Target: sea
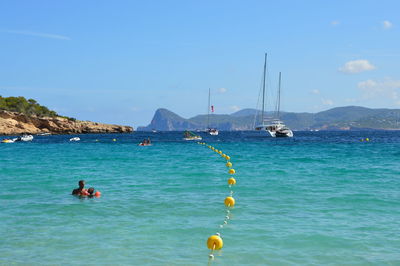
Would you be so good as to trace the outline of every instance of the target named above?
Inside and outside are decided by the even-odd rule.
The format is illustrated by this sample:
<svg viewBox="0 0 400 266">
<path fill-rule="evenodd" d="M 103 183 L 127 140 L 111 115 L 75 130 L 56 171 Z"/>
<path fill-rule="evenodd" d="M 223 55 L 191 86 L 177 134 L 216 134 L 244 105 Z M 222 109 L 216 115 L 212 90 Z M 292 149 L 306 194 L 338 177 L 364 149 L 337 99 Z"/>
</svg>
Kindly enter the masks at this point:
<svg viewBox="0 0 400 266">
<path fill-rule="evenodd" d="M 216 137 L 199 132 L 205 145 L 183 140 L 183 132 L 135 132 L 131 134 L 102 134 L 34 136 L 33 142 L 0 143 L 0 265 L 400 265 L 400 131 L 321 131 L 317 132 L 294 132 L 295 138 L 276 139 L 247 132 L 222 132 Z M 100 198 L 81 198 L 70 195 L 80 180 L 86 180 L 86 187 L 93 187 L 102 194 Z M 211 251 L 207 247 L 207 238 L 218 233 L 223 241 L 223 249 Z M 229 156 L 235 175 L 228 174 L 227 160 L 209 146 Z M 235 207 L 229 208 L 224 205 L 225 198 L 231 195 L 235 200 Z M 146 138 L 151 138 L 153 146 L 136 145 Z M 229 187 L 226 181 L 232 176 L 237 180 L 236 185 Z M 70 137 L 81 137 L 79 142 L 69 142 Z"/>
</svg>

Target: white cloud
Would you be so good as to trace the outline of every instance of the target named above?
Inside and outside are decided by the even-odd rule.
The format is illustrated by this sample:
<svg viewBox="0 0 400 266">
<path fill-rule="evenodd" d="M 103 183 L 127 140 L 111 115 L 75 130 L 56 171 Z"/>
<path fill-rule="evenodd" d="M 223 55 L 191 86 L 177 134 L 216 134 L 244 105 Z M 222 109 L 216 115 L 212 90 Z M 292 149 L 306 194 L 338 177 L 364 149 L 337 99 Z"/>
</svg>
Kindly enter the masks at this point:
<svg viewBox="0 0 400 266">
<path fill-rule="evenodd" d="M 12 30 L 0 30 L 0 32 L 15 34 L 32 36 L 44 38 L 56 39 L 63 40 L 70 40 L 72 39 L 66 36 L 56 34 L 52 34 L 37 32 L 28 31 Z"/>
<path fill-rule="evenodd" d="M 230 106 L 230 109 L 235 112 L 240 110 L 241 108 L 239 106 L 233 105 L 235 106 Z"/>
<path fill-rule="evenodd" d="M 392 28 L 393 25 L 390 21 L 386 20 L 382 22 L 382 26 L 384 29 L 388 29 Z"/>
<path fill-rule="evenodd" d="M 227 92 L 227 89 L 225 88 L 220 88 L 218 89 L 219 93 L 223 93 Z"/>
<path fill-rule="evenodd" d="M 339 68 L 339 71 L 346 73 L 352 74 L 361 72 L 368 71 L 375 69 L 376 67 L 373 65 L 367 60 L 353 60 L 355 61 L 350 61 L 346 63 L 345 64 L 343 67 Z"/>
<path fill-rule="evenodd" d="M 369 80 L 363 81 L 358 83 L 358 87 L 362 92 L 362 99 L 372 99 L 376 100 L 379 98 L 389 99 L 393 101 L 397 104 L 400 104 L 400 80 L 395 80 L 388 78 L 384 79 L 386 80 L 381 81 Z"/>
<path fill-rule="evenodd" d="M 332 20 L 330 24 L 333 26 L 336 26 L 340 24 L 340 21 L 336 20 L 333 21 Z"/>
<path fill-rule="evenodd" d="M 319 95 L 320 93 L 321 92 L 317 89 L 315 89 L 310 92 L 313 94 Z"/>
<path fill-rule="evenodd" d="M 333 101 L 329 99 L 326 99 L 322 98 L 321 100 L 323 105 L 327 105 L 332 106 L 333 105 Z"/>
</svg>

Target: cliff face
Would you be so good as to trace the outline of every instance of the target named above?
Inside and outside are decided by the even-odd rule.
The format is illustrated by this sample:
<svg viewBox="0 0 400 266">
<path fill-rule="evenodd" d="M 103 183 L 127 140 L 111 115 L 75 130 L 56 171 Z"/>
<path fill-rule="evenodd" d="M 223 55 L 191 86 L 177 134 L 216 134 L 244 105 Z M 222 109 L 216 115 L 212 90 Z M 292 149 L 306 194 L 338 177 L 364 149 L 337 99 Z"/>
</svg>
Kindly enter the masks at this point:
<svg viewBox="0 0 400 266">
<path fill-rule="evenodd" d="M 163 131 L 179 130 L 194 129 L 199 128 L 199 126 L 189 121 L 166 109 L 162 108 L 156 111 L 154 116 L 149 126 L 148 125 L 148 130 L 155 129 Z"/>
<path fill-rule="evenodd" d="M 45 133 L 62 134 L 97 133 L 128 133 L 133 131 L 133 128 L 129 126 L 112 125 L 86 121 L 78 121 L 80 120 L 73 121 L 66 118 L 58 117 L 44 117 L 28 116 L 24 114 L 8 111 L 0 110 L 0 134 L 7 135 L 27 133 L 32 134 Z"/>
</svg>

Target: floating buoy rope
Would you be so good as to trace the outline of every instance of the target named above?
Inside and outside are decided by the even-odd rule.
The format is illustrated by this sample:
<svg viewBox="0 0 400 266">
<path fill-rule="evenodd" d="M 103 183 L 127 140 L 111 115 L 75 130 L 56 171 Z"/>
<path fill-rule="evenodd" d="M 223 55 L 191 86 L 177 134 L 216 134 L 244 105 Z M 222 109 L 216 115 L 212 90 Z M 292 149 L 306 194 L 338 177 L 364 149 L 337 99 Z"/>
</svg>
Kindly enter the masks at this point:
<svg viewBox="0 0 400 266">
<path fill-rule="evenodd" d="M 227 182 L 230 190 L 229 196 L 225 198 L 224 202 L 226 209 L 226 215 L 223 223 L 219 226 L 221 230 L 227 225 L 230 218 L 231 212 L 230 210 L 234 207 L 235 203 L 235 199 L 233 197 L 233 187 L 236 183 L 236 179 L 232 176 L 237 172 L 232 167 L 233 165 L 231 161 L 231 157 L 227 155 L 220 150 L 219 150 L 214 147 L 203 142 L 198 142 L 199 145 L 203 145 L 218 154 L 224 159 L 226 160 L 226 164 L 225 164 L 228 169 L 228 173 L 230 176 Z M 207 241 L 207 246 L 210 251 L 209 258 L 209 262 L 214 259 L 214 251 L 222 249 L 223 245 L 223 240 L 220 233 L 218 231 L 216 234 L 209 237 Z"/>
</svg>

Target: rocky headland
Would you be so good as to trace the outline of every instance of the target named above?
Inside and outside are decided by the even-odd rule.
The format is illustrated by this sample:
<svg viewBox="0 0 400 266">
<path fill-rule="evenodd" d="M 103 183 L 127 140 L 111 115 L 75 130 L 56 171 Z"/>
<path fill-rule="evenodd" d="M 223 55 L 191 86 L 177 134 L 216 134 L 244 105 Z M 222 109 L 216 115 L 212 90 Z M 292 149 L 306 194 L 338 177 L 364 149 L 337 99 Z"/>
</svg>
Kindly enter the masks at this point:
<svg viewBox="0 0 400 266">
<path fill-rule="evenodd" d="M 27 115 L 22 113 L 3 110 L 0 110 L 0 134 L 5 135 L 32 134 L 48 133 L 55 134 L 72 134 L 95 133 L 128 133 L 133 131 L 133 128 L 129 126 L 125 126 L 108 124 L 99 123 L 87 121 L 81 121 L 57 116 L 55 117 L 41 117 L 33 115 Z"/>
</svg>

